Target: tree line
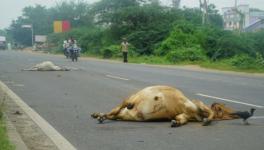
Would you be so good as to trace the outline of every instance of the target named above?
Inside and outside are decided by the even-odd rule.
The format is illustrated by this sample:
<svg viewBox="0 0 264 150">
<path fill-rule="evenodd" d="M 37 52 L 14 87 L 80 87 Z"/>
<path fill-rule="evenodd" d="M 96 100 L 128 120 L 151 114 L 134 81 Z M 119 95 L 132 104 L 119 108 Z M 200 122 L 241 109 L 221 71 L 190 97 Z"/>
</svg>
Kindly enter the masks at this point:
<svg viewBox="0 0 264 150">
<path fill-rule="evenodd" d="M 264 51 L 264 31 L 252 33 L 240 33 L 236 31 L 225 31 L 223 28 L 223 21 L 221 16 L 212 3 L 208 7 L 208 13 L 207 24 L 202 25 L 202 11 L 198 8 L 184 8 L 180 9 L 161 5 L 156 1 L 148 0 L 102 0 L 98 2 L 90 4 L 84 1 L 67 1 L 61 2 L 50 8 L 39 5 L 26 7 L 23 10 L 23 15 L 14 20 L 8 29 L 7 32 L 15 41 L 24 45 L 30 45 L 31 41 L 31 34 L 28 30 L 21 28 L 21 24 L 32 24 L 34 28 L 35 34 L 48 34 L 49 43 L 61 46 L 62 41 L 70 37 L 74 37 L 82 48 L 84 53 L 99 55 L 106 57 L 120 57 L 120 42 L 123 37 L 127 38 L 131 45 L 129 55 L 137 57 L 144 56 L 159 56 L 173 63 L 184 61 L 220 61 L 224 60 L 232 65 L 243 68 L 259 67 L 264 68 L 264 63 L 263 59 Z M 69 20 L 73 27 L 71 31 L 64 33 L 53 33 L 53 20 Z"/>
</svg>

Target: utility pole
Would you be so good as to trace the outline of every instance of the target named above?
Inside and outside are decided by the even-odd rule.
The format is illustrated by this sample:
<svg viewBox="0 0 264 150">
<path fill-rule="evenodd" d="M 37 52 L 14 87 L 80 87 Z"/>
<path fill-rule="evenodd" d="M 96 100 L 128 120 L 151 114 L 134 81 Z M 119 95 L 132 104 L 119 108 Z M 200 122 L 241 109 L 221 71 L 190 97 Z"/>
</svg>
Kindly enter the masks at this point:
<svg viewBox="0 0 264 150">
<path fill-rule="evenodd" d="M 241 11 L 239 10 L 237 4 L 237 0 L 235 0 L 235 6 L 233 10 L 239 15 L 239 33 L 242 32 L 243 29 L 245 25 L 245 14 Z"/>
<path fill-rule="evenodd" d="M 181 0 L 172 0 L 172 4 L 173 8 L 179 8 L 180 6 L 180 4 Z"/>
<path fill-rule="evenodd" d="M 202 24 L 205 25 L 207 23 L 208 19 L 208 2 L 210 1 L 206 0 L 204 0 L 202 3 L 202 0 L 199 0 L 200 4 L 200 9 L 202 12 Z"/>
</svg>

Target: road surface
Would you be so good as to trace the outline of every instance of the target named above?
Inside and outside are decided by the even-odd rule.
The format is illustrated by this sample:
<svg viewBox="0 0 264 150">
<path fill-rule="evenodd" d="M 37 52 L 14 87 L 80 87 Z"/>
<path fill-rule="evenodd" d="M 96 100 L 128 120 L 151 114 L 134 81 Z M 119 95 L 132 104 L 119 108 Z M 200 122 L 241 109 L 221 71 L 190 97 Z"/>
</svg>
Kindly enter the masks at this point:
<svg viewBox="0 0 264 150">
<path fill-rule="evenodd" d="M 59 56 L 11 51 L 0 51 L 0 79 L 5 83 L 32 108 L 44 118 L 79 150 L 125 150 L 171 150 L 175 149 L 198 150 L 214 149 L 217 150 L 229 149 L 236 150 L 259 150 L 264 148 L 264 77 L 259 77 L 251 75 L 228 74 L 219 72 L 193 71 L 193 70 L 176 67 L 158 67 L 139 64 L 124 64 L 119 62 L 90 59 L 82 59 L 76 63 Z M 248 110 L 252 107 L 257 108 L 255 117 L 249 120 L 252 125 L 248 126 L 243 126 L 241 120 L 214 122 L 212 126 L 204 127 L 199 123 L 188 123 L 187 125 L 177 128 L 170 128 L 170 122 L 138 122 L 108 121 L 104 124 L 98 124 L 97 121 L 90 118 L 90 114 L 94 112 L 106 112 L 110 110 L 128 96 L 145 87 L 151 85 L 168 85 L 176 87 L 182 90 L 186 96 L 192 99 L 199 99 L 208 104 L 215 102 L 223 102 L 232 107 L 239 110 Z M 27 68 L 46 60 L 50 60 L 56 64 L 64 66 L 76 67 L 82 69 L 78 71 L 62 72 L 33 72 L 21 71 L 21 69 Z"/>
</svg>

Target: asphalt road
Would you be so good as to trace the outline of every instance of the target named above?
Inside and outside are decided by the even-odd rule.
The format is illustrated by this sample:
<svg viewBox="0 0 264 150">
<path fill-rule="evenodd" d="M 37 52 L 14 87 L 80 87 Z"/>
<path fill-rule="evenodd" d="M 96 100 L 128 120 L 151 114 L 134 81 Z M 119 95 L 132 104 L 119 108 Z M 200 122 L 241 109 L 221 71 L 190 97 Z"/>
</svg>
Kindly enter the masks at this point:
<svg viewBox="0 0 264 150">
<path fill-rule="evenodd" d="M 158 67 L 134 64 L 125 64 L 118 62 L 106 61 L 90 59 L 82 59 L 78 62 L 74 63 L 60 56 L 27 53 L 11 51 L 0 51 L 0 79 L 5 83 L 32 108 L 36 111 L 44 118 L 78 149 L 83 150 L 89 149 L 94 150 L 170 150 L 174 149 L 195 150 L 207 150 L 211 149 L 220 150 L 226 149 L 239 150 L 259 150 L 264 148 L 264 77 L 259 77 L 251 75 L 228 74 L 219 72 L 194 71 L 189 69 L 175 67 Z M 90 114 L 94 112 L 106 112 L 110 110 L 118 104 L 125 98 L 143 88 L 152 85 L 168 85 L 176 87 L 182 90 L 186 96 L 192 99 L 199 99 L 208 104 L 215 102 L 224 102 L 228 105 L 239 110 L 248 110 L 254 105 L 257 109 L 255 117 L 249 120 L 252 125 L 248 126 L 242 125 L 241 120 L 214 122 L 212 126 L 204 127 L 199 123 L 188 123 L 187 125 L 177 128 L 169 128 L 170 122 L 138 122 L 108 121 L 104 124 L 98 124 L 97 121 L 90 118 Z M 79 71 L 61 72 L 32 72 L 22 71 L 20 70 L 26 68 L 46 60 L 50 60 L 59 65 L 75 67 L 83 69 Z"/>
</svg>

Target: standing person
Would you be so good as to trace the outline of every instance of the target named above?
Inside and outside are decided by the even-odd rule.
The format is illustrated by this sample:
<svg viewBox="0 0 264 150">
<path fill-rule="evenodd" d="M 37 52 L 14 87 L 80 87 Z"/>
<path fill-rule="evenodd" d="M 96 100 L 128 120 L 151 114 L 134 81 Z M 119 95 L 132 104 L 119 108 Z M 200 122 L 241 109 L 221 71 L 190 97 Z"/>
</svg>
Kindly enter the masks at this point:
<svg viewBox="0 0 264 150">
<path fill-rule="evenodd" d="M 128 49 L 129 43 L 128 43 L 126 38 L 123 38 L 123 40 L 121 44 L 121 50 L 123 54 L 123 62 L 126 63 L 128 62 L 127 55 L 128 57 Z"/>
<path fill-rule="evenodd" d="M 68 40 L 68 45 L 69 45 L 67 49 L 69 53 L 70 58 L 73 52 L 74 41 L 73 37 L 70 37 Z"/>
<path fill-rule="evenodd" d="M 69 46 L 68 42 L 66 41 L 68 40 L 64 40 L 63 44 L 63 48 L 64 54 L 66 57 L 67 58 L 68 58 L 68 54 L 67 49 Z"/>
</svg>

